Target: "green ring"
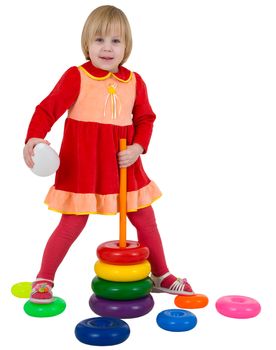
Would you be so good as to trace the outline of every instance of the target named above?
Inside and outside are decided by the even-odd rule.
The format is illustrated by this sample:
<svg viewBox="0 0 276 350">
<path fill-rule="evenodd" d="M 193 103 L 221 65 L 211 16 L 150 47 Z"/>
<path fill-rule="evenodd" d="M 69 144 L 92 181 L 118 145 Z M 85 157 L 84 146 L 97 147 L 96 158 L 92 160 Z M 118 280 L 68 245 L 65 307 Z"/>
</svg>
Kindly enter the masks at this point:
<svg viewBox="0 0 276 350">
<path fill-rule="evenodd" d="M 138 281 L 130 282 L 119 282 L 109 281 L 98 277 L 94 277 L 91 283 L 91 287 L 95 294 L 100 297 L 107 299 L 114 300 L 132 300 L 144 297 L 150 293 L 152 288 L 153 284 L 152 280 L 148 277 L 144 279 Z"/>
<path fill-rule="evenodd" d="M 66 306 L 66 304 L 64 300 L 58 297 L 54 297 L 54 301 L 48 304 L 38 304 L 28 301 L 26 302 L 24 306 L 24 310 L 29 316 L 36 317 L 50 317 L 55 316 L 60 314 L 65 310 Z"/>
</svg>

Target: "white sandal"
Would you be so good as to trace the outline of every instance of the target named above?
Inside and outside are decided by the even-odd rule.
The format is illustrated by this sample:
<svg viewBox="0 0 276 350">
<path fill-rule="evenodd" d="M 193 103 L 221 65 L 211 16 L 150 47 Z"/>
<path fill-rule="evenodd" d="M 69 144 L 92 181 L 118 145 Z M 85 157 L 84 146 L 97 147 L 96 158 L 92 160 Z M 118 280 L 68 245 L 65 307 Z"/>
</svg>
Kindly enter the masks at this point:
<svg viewBox="0 0 276 350">
<path fill-rule="evenodd" d="M 181 279 L 179 278 L 174 282 L 172 284 L 169 288 L 163 287 L 161 285 L 163 280 L 171 274 L 172 273 L 168 272 L 163 275 L 158 277 L 151 274 L 150 278 L 153 282 L 153 286 L 152 291 L 154 293 L 167 293 L 177 295 L 193 295 L 195 294 L 186 279 Z"/>
</svg>

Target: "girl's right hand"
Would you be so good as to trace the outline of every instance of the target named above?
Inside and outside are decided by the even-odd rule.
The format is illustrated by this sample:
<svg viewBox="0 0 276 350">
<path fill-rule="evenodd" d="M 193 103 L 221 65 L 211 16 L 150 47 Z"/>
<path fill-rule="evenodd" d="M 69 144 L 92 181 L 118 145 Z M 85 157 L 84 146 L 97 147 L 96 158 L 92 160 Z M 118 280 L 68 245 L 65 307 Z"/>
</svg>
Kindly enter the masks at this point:
<svg viewBox="0 0 276 350">
<path fill-rule="evenodd" d="M 48 141 L 40 138 L 30 138 L 26 144 L 25 145 L 23 150 L 23 154 L 24 160 L 26 164 L 29 168 L 32 168 L 34 165 L 34 163 L 32 159 L 32 156 L 34 156 L 34 152 L 33 150 L 35 146 L 39 143 L 44 143 L 48 145 L 50 144 Z"/>
</svg>

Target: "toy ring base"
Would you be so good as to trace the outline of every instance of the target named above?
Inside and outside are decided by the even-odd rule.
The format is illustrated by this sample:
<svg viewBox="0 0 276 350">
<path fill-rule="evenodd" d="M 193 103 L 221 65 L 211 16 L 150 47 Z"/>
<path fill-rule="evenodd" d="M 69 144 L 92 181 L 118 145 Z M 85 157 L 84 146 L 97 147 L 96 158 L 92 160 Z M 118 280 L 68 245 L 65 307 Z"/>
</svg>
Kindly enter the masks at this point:
<svg viewBox="0 0 276 350">
<path fill-rule="evenodd" d="M 96 317 L 94 318 L 86 319 L 77 324 L 75 331 L 75 335 L 78 340 L 84 344 L 100 346 L 104 346 L 115 345 L 119 344 L 123 342 L 128 338 L 130 333 L 130 329 L 128 325 L 125 321 L 116 318 L 106 317 Z"/>
<path fill-rule="evenodd" d="M 131 282 L 120 282 L 108 281 L 100 278 L 96 276 L 93 279 L 91 285 L 92 289 L 96 295 L 102 298 L 114 300 L 131 300 L 138 299 L 150 294 L 153 284 L 152 280 L 148 277 L 142 280 Z"/>
<path fill-rule="evenodd" d="M 188 295 L 180 295 L 176 296 L 174 302 L 176 306 L 185 309 L 192 309 L 203 308 L 207 306 L 208 304 L 208 297 L 202 294 L 195 294 L 190 296 Z"/>
<path fill-rule="evenodd" d="M 197 318 L 196 317 L 192 312 L 184 310 L 176 309 L 169 309 L 161 312 L 157 315 L 156 321 L 159 327 L 165 330 L 175 332 L 188 331 L 192 329 L 196 326 L 197 322 Z"/>
<path fill-rule="evenodd" d="M 32 290 L 32 283 L 30 282 L 19 282 L 21 283 L 14 284 L 11 289 L 11 292 L 15 297 L 20 298 L 29 298 Z"/>
<path fill-rule="evenodd" d="M 126 247 L 122 248 L 120 246 L 120 241 L 110 241 L 102 243 L 97 249 L 97 255 L 100 260 L 106 263 L 116 265 L 128 265 L 141 263 L 149 257 L 149 249 L 138 242 L 134 241 L 126 240 Z"/>
<path fill-rule="evenodd" d="M 133 300 L 108 300 L 103 298 L 97 297 L 94 293 L 89 300 L 89 305 L 92 311 L 98 315 L 104 317 L 113 317 L 122 319 L 135 318 L 143 316 L 151 311 L 154 305 L 154 300 L 150 294 L 145 297 Z"/>
<path fill-rule="evenodd" d="M 261 307 L 259 303 L 254 299 L 249 297 L 236 295 L 230 295 L 228 296 L 224 296 L 218 299 L 215 305 L 218 312 L 223 315 L 227 317 L 241 319 L 245 319 L 254 317 L 258 315 L 261 311 Z"/>
<path fill-rule="evenodd" d="M 148 276 L 151 270 L 150 264 L 147 259 L 141 263 L 137 264 L 127 265 L 117 265 L 107 264 L 99 260 L 94 264 L 94 270 L 97 276 L 101 278 L 109 281 L 120 282 L 131 282 L 144 279 Z"/>
<path fill-rule="evenodd" d="M 24 310 L 29 316 L 42 318 L 43 317 L 50 317 L 55 316 L 60 314 L 65 310 L 66 306 L 66 304 L 64 300 L 58 297 L 54 297 L 54 301 L 48 304 L 38 304 L 27 301 L 24 306 Z"/>
</svg>

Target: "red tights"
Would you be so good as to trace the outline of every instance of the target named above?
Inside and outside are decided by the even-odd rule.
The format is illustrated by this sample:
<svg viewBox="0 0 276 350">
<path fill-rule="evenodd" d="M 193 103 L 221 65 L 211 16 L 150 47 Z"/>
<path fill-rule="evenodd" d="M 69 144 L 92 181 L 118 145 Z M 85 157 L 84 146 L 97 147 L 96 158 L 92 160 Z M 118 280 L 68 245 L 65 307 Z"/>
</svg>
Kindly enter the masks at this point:
<svg viewBox="0 0 276 350">
<path fill-rule="evenodd" d="M 88 215 L 67 215 L 63 214 L 59 224 L 47 242 L 44 252 L 42 260 L 41 268 L 36 278 L 42 278 L 54 281 L 55 274 L 58 268 L 72 244 L 77 238 L 85 227 L 88 219 Z M 138 240 L 140 243 L 148 247 L 150 251 L 149 261 L 151 264 L 152 273 L 157 276 L 160 276 L 168 272 L 161 239 L 158 230 L 153 209 L 151 206 L 134 212 L 128 213 L 128 218 L 137 230 Z"/>
</svg>

